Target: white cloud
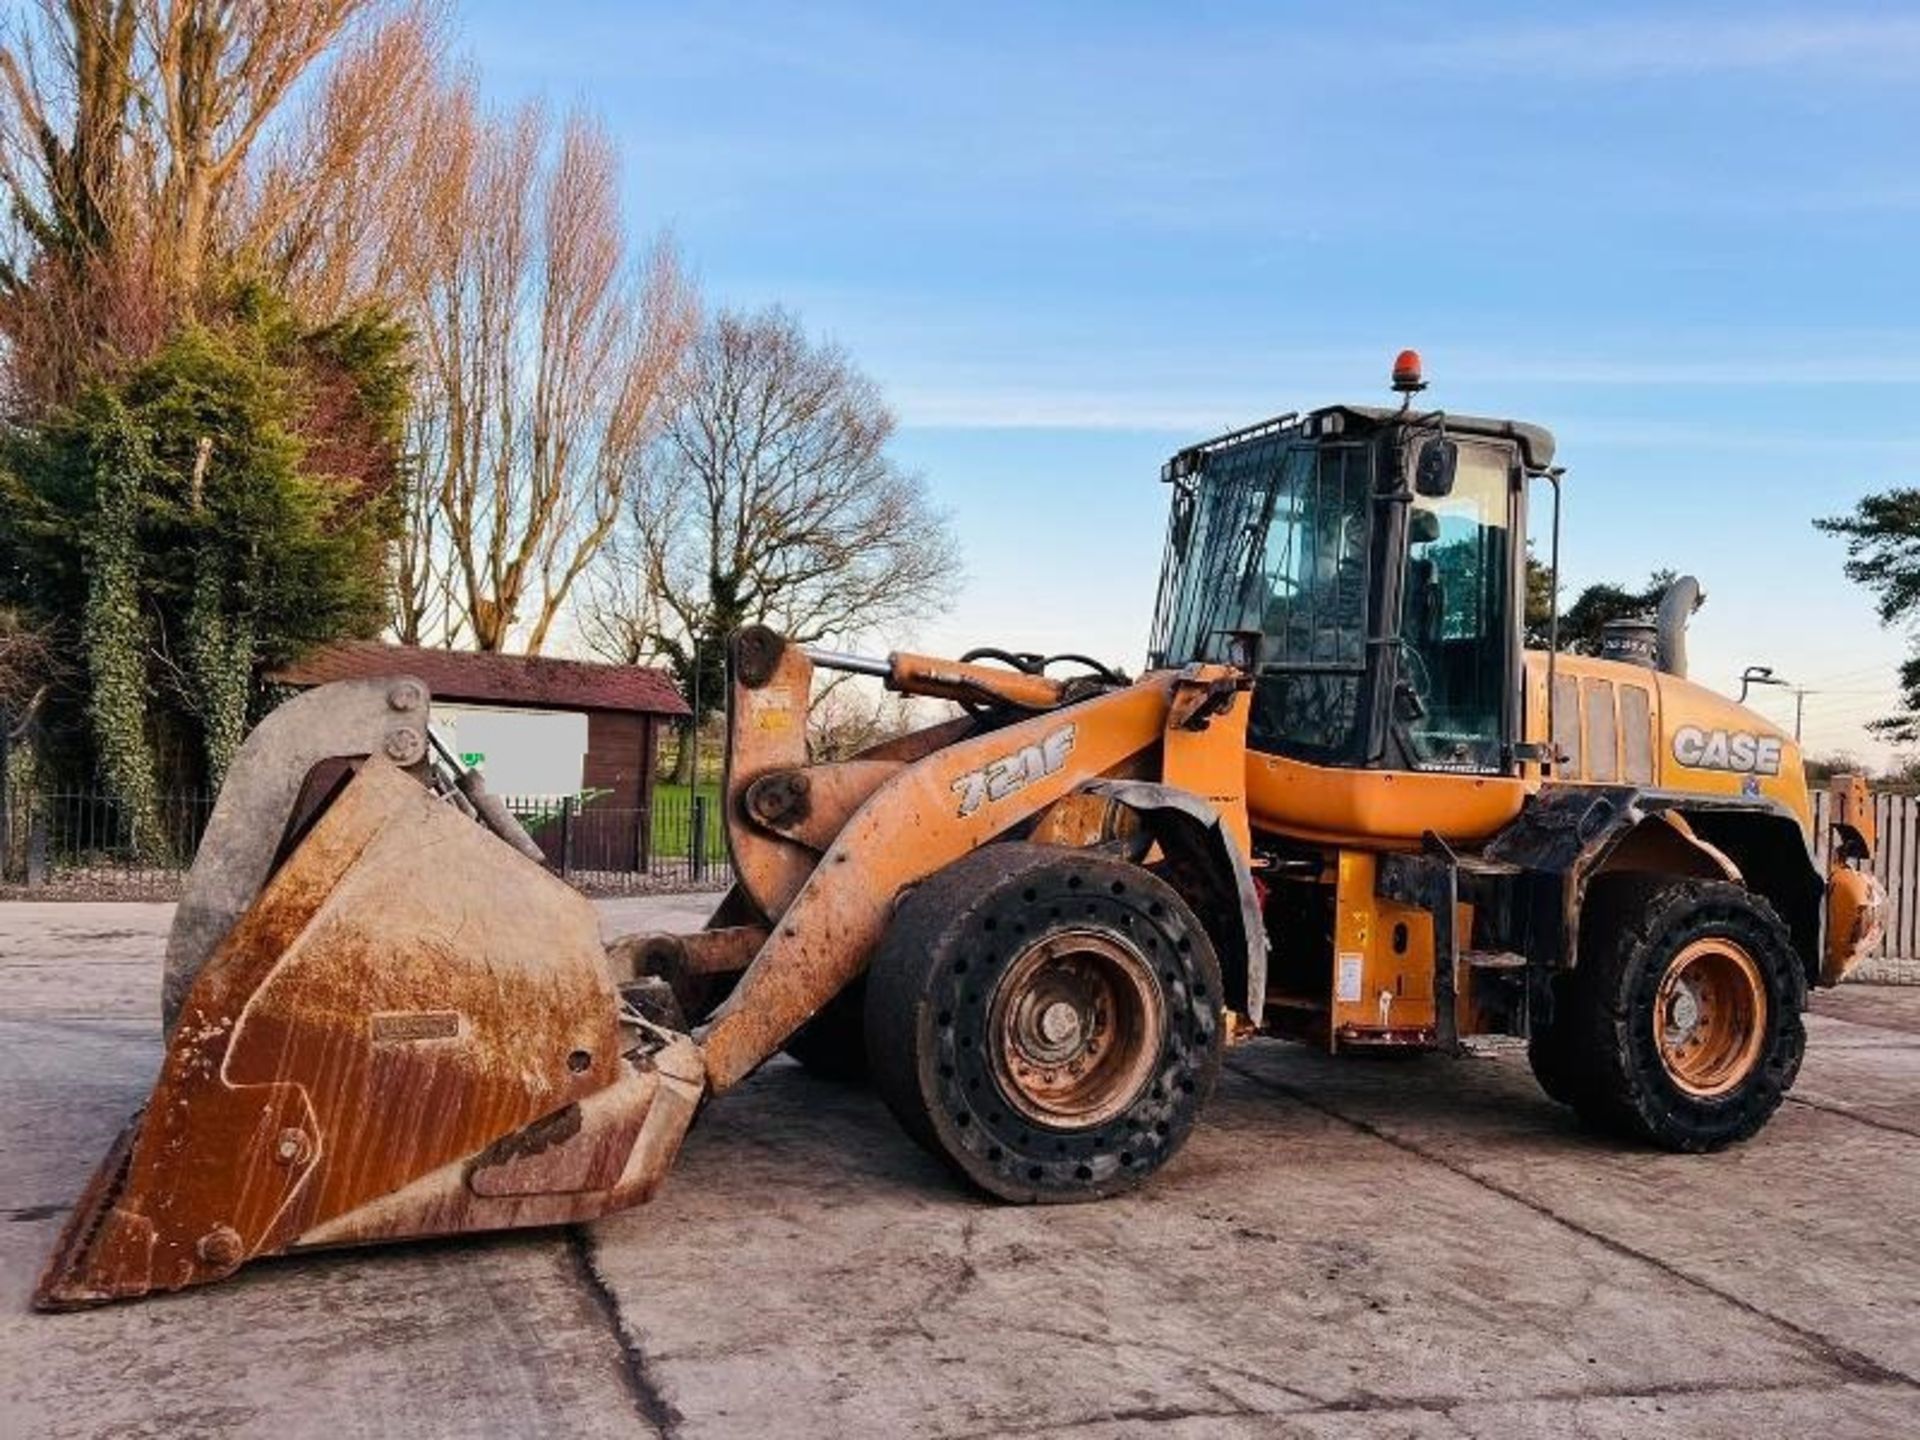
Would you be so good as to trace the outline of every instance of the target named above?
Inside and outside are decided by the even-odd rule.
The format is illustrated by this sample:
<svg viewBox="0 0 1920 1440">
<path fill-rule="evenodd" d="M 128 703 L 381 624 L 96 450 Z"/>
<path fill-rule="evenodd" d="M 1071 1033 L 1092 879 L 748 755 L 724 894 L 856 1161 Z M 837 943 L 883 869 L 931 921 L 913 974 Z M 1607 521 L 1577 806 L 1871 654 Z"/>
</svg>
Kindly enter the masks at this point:
<svg viewBox="0 0 1920 1440">
<path fill-rule="evenodd" d="M 1462 382 L 1593 387 L 1711 387 L 1920 386 L 1920 354 L 1897 344 L 1882 350 L 1849 350 L 1842 353 L 1809 354 L 1785 348 L 1769 351 L 1762 347 L 1689 357 L 1666 355 L 1589 355 L 1528 352 L 1523 359 L 1462 356 L 1449 366 L 1449 377 Z"/>
<path fill-rule="evenodd" d="M 984 429 L 1038 428 L 1192 434 L 1225 430 L 1292 405 L 1302 409 L 1339 401 L 1386 404 L 1384 348 L 1313 351 L 1209 350 L 1169 371 L 1165 353 L 1135 353 L 1091 341 L 1054 361 L 1028 356 L 1002 366 L 923 366 L 906 354 L 878 367 L 903 424 L 925 428 Z M 1920 386 L 1920 349 L 1882 338 L 1841 349 L 1808 354 L 1788 339 L 1709 355 L 1642 352 L 1556 354 L 1535 349 L 1428 352 L 1434 399 L 1464 410 L 1483 408 L 1492 393 L 1540 409 L 1542 392 L 1552 392 L 1555 410 L 1564 415 L 1568 394 L 1642 390 L 1848 391 L 1856 398 Z M 1628 419 L 1600 416 L 1576 423 L 1593 443 L 1657 446 L 1864 448 L 1920 456 L 1920 432 L 1862 435 L 1828 422 L 1829 396 L 1815 396 L 1772 404 L 1768 426 Z"/>
<path fill-rule="evenodd" d="M 924 428 L 977 429 L 1043 429 L 1187 433 L 1222 430 L 1247 422 L 1245 412 L 1216 396 L 1208 401 L 1142 397 L 1120 390 L 1074 391 L 1035 386 L 1010 389 L 892 387 L 887 394 L 905 425 Z"/>
<path fill-rule="evenodd" d="M 1850 78 L 1910 78 L 1920 61 L 1920 18 L 1815 13 L 1799 16 L 1758 17 L 1739 13 L 1712 19 L 1642 16 L 1482 31 L 1400 47 L 1400 56 L 1463 70 L 1499 70 L 1568 77 L 1622 77 L 1764 70 L 1846 70 Z"/>
</svg>

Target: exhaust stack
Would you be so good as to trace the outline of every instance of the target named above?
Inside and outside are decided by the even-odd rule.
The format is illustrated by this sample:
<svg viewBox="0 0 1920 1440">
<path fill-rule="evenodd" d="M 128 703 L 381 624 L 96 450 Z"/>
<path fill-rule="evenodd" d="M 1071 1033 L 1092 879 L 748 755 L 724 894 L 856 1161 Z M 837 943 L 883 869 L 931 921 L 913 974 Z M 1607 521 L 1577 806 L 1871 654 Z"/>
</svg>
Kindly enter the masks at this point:
<svg viewBox="0 0 1920 1440">
<path fill-rule="evenodd" d="M 1689 575 L 1679 577 L 1670 584 L 1660 601 L 1655 620 L 1658 668 L 1664 672 L 1683 679 L 1687 676 L 1686 630 L 1691 616 L 1700 603 L 1701 591 L 1697 579 Z"/>
</svg>

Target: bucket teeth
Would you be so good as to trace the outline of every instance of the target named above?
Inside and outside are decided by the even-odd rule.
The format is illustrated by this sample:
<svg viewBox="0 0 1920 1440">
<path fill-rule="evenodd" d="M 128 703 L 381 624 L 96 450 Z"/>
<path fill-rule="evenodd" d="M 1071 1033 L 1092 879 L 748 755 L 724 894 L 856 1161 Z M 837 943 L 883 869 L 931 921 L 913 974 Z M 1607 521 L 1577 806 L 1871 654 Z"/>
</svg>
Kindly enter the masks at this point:
<svg viewBox="0 0 1920 1440">
<path fill-rule="evenodd" d="M 624 1055 L 619 1003 L 591 903 L 389 764 L 371 761 L 333 801 L 193 981 L 145 1112 L 124 1130 L 88 1186 L 35 1293 L 40 1308 L 68 1308 L 216 1281 L 253 1258 L 315 1245 L 359 1243 L 584 1219 L 647 1198 L 666 1171 L 706 1088 L 699 1048 L 676 1034 L 650 1056 Z"/>
<path fill-rule="evenodd" d="M 69 1216 L 54 1251 L 37 1284 L 33 1298 L 34 1308 L 45 1311 L 69 1310 L 104 1301 L 145 1293 L 146 1285 L 115 1287 L 92 1278 L 93 1261 L 104 1235 L 115 1226 L 116 1206 L 127 1180 L 135 1141 L 144 1112 L 137 1112 L 120 1131 Z"/>
</svg>

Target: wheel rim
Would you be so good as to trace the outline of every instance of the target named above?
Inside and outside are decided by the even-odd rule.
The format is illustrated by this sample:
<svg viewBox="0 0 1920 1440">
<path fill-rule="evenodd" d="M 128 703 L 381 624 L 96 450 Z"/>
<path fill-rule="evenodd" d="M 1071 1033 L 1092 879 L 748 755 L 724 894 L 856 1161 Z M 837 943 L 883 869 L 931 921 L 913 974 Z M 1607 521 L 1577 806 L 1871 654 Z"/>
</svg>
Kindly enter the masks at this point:
<svg viewBox="0 0 1920 1440">
<path fill-rule="evenodd" d="M 1671 959 L 1657 993 L 1653 1019 L 1656 1044 L 1667 1075 L 1680 1090 L 1696 1098 L 1715 1098 L 1737 1088 L 1753 1070 L 1763 1050 L 1768 999 L 1760 966 L 1746 948 L 1724 937 L 1707 937 L 1688 944 Z"/>
<path fill-rule="evenodd" d="M 1165 1008 L 1150 964 L 1140 952 L 1114 935 L 1086 930 L 1071 930 L 1047 936 L 1014 958 L 995 988 L 988 1015 L 994 1073 L 1009 1103 L 1034 1123 L 1057 1130 L 1096 1127 L 1126 1111 L 1150 1081 L 1158 1055 Z"/>
</svg>

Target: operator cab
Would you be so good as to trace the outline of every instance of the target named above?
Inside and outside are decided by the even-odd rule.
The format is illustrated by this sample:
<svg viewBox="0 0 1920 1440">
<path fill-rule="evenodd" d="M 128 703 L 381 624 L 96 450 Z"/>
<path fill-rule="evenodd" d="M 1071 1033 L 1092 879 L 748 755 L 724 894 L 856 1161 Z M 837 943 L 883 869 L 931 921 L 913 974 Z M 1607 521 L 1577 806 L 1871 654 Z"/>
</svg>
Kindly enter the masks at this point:
<svg viewBox="0 0 1920 1440">
<path fill-rule="evenodd" d="M 1397 409 L 1339 405 L 1265 422 L 1183 450 L 1162 471 L 1175 490 L 1149 659 L 1154 668 L 1204 661 L 1240 664 L 1255 676 L 1248 743 L 1256 750 L 1325 765 L 1490 774 L 1513 773 L 1521 727 L 1526 480 L 1549 471 L 1554 446 L 1547 430 L 1510 421 L 1415 411 L 1409 404 Z M 1410 383 L 1396 366 L 1396 389 L 1420 389 L 1416 356 Z"/>
</svg>

